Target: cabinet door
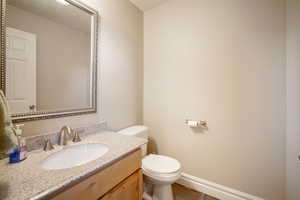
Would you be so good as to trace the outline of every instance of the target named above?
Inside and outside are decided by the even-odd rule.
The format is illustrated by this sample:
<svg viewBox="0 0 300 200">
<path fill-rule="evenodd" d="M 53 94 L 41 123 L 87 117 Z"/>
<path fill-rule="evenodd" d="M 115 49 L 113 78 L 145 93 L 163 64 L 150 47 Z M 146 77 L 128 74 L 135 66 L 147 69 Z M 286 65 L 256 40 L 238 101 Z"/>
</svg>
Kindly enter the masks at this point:
<svg viewBox="0 0 300 200">
<path fill-rule="evenodd" d="M 133 174 L 118 185 L 101 198 L 99 199 L 102 200 L 142 200 L 143 190 L 143 181 L 142 170 L 139 170 Z"/>
</svg>

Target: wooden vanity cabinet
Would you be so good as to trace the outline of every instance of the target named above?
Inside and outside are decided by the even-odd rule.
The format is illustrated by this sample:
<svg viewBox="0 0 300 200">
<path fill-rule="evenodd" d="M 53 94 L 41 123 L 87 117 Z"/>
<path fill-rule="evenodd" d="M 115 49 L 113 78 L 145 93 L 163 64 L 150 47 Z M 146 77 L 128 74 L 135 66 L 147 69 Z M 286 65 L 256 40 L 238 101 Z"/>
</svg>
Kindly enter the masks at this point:
<svg viewBox="0 0 300 200">
<path fill-rule="evenodd" d="M 89 177 L 70 187 L 50 198 L 52 200 L 142 200 L 143 190 L 143 176 L 141 168 L 141 150 L 139 149 L 129 154 L 111 165 L 107 167 L 95 174 Z"/>
<path fill-rule="evenodd" d="M 107 193 L 101 198 L 98 200 L 142 200 L 142 189 L 143 185 L 142 176 L 142 170 L 139 170 L 126 179 L 110 191 Z"/>
</svg>

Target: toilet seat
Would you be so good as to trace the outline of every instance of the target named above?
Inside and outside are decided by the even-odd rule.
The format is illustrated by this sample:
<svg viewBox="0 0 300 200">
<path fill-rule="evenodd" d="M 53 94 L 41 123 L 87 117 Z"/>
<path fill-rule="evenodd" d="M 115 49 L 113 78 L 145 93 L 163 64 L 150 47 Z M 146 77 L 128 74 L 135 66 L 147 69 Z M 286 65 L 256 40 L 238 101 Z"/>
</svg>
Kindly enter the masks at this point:
<svg viewBox="0 0 300 200">
<path fill-rule="evenodd" d="M 181 175 L 181 171 L 176 172 L 178 173 L 168 174 L 156 174 L 143 169 L 143 174 L 150 179 L 155 179 L 153 180 L 158 181 L 165 184 L 170 183 L 172 183 L 179 179 Z"/>
<path fill-rule="evenodd" d="M 181 166 L 179 162 L 177 160 L 167 156 L 157 155 L 151 154 L 147 156 L 142 160 L 142 167 L 145 172 L 152 175 L 157 176 L 172 177 L 177 175 L 181 168 Z"/>
<path fill-rule="evenodd" d="M 147 179 L 154 181 L 157 184 L 171 184 L 173 183 L 180 178 L 181 174 L 181 167 L 180 163 L 176 160 L 172 158 L 166 156 L 150 154 L 150 155 L 146 156 L 142 161 L 142 166 L 143 172 Z"/>
</svg>

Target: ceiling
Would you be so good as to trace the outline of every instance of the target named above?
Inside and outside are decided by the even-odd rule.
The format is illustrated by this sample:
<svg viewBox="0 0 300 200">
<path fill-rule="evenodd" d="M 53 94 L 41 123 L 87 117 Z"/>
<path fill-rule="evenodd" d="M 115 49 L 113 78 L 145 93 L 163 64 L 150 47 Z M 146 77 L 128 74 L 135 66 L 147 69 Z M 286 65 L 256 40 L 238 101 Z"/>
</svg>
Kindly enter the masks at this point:
<svg viewBox="0 0 300 200">
<path fill-rule="evenodd" d="M 129 0 L 140 9 L 143 11 L 146 11 L 155 7 L 168 0 Z"/>
</svg>

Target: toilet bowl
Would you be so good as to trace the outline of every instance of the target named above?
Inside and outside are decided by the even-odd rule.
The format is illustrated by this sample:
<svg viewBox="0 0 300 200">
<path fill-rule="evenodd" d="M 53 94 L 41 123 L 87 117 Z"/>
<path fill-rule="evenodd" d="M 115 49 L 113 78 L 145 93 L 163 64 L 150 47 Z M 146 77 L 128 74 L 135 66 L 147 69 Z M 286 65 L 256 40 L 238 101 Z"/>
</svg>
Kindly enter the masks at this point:
<svg viewBox="0 0 300 200">
<path fill-rule="evenodd" d="M 147 156 L 147 145 L 141 146 L 143 159 L 142 160 L 142 168 L 144 176 L 145 183 L 147 188 L 147 185 L 152 185 L 153 191 L 149 194 L 143 194 L 146 200 L 174 200 L 171 184 L 175 183 L 179 179 L 181 175 L 181 166 L 179 162 L 175 159 L 167 156 L 151 154 Z M 120 131 L 118 133 L 129 136 L 134 136 L 143 138 L 148 140 L 148 128 L 144 126 L 134 126 L 127 128 Z"/>
<path fill-rule="evenodd" d="M 172 158 L 166 156 L 150 154 L 150 155 L 146 156 L 142 161 L 142 166 L 143 172 L 145 176 L 145 182 L 153 185 L 153 192 L 152 199 L 155 200 L 173 200 L 173 194 L 171 186 L 171 184 L 175 183 L 180 177 L 181 175 L 181 168 L 180 163 L 176 160 Z"/>
</svg>

